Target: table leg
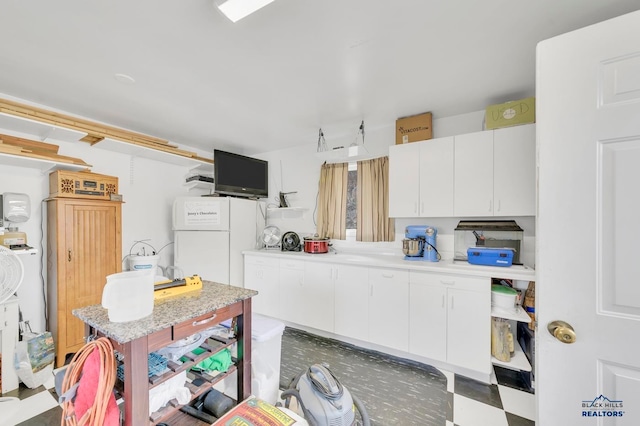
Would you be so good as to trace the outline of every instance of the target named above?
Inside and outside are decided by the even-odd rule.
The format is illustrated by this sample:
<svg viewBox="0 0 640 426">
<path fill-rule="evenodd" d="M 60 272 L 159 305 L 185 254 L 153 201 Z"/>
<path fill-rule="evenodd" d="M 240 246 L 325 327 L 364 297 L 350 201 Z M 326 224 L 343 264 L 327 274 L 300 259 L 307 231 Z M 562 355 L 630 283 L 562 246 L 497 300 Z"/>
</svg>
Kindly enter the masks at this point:
<svg viewBox="0 0 640 426">
<path fill-rule="evenodd" d="M 251 386 L 251 338 L 252 334 L 251 327 L 251 298 L 243 300 L 243 309 L 242 314 L 238 318 L 238 370 L 237 393 L 239 402 L 249 397 L 252 393 Z"/>
<path fill-rule="evenodd" d="M 140 338 L 124 344 L 124 390 L 125 426 L 137 426 L 149 424 L 149 393 L 148 370 L 148 340 L 146 335 Z"/>
</svg>

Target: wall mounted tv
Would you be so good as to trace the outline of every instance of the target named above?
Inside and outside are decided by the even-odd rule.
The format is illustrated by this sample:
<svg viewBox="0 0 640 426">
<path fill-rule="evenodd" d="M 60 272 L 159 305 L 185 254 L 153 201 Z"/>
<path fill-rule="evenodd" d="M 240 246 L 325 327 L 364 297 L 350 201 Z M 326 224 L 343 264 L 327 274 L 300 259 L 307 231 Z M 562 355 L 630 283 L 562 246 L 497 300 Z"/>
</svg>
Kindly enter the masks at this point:
<svg viewBox="0 0 640 426">
<path fill-rule="evenodd" d="M 253 158 L 219 150 L 214 150 L 214 176 L 215 192 L 219 194 L 255 198 L 268 197 L 268 162 Z"/>
</svg>

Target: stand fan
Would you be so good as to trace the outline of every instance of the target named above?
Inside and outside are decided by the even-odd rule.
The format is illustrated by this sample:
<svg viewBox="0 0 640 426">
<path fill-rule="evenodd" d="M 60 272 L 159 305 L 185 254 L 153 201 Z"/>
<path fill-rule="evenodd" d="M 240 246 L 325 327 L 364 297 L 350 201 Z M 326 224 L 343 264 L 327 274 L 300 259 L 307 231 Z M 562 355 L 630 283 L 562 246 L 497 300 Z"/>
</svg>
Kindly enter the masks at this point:
<svg viewBox="0 0 640 426">
<path fill-rule="evenodd" d="M 266 226 L 263 230 L 262 234 L 261 239 L 266 249 L 272 249 L 280 247 L 281 233 L 280 229 L 276 226 Z"/>
<path fill-rule="evenodd" d="M 4 246 L 0 246 L 0 304 L 6 301 L 16 292 L 22 283 L 24 275 L 24 270 L 23 263 L 13 251 Z"/>
</svg>

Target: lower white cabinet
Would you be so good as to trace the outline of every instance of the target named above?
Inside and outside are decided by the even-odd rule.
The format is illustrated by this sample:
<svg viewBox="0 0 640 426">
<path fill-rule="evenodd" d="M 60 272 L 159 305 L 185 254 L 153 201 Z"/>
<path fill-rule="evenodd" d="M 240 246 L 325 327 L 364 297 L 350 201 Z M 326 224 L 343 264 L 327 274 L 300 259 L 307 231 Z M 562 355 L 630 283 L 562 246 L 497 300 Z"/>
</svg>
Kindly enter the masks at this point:
<svg viewBox="0 0 640 426">
<path fill-rule="evenodd" d="M 328 264 L 324 262 L 305 262 L 304 269 L 303 292 L 303 299 L 298 301 L 303 309 L 303 313 L 300 319 L 299 323 L 303 325 L 330 332 L 334 332 L 334 278 L 336 274 L 336 266 Z"/>
<path fill-rule="evenodd" d="M 370 294 L 368 276 L 368 267 L 344 265 L 334 265 L 335 276 L 334 281 L 334 330 L 336 334 L 364 341 L 369 341 L 369 298 Z"/>
<path fill-rule="evenodd" d="M 405 270 L 376 268 L 372 267 L 369 271 L 369 284 L 370 288 L 369 305 L 369 342 L 383 346 L 407 352 L 409 343 L 409 271 Z"/>
<path fill-rule="evenodd" d="M 292 322 L 300 324 L 304 324 L 306 313 L 306 293 L 304 285 L 304 266 L 305 262 L 301 260 L 290 260 L 280 259 L 279 262 L 280 269 L 279 273 L 280 287 L 280 318 Z"/>
<path fill-rule="evenodd" d="M 264 256 L 245 256 L 244 287 L 258 291 L 260 293 L 252 298 L 252 311 L 261 314 L 277 318 L 280 317 L 280 285 L 279 268 L 278 263 Z"/>
<path fill-rule="evenodd" d="M 490 349 L 490 323 L 491 309 L 490 280 L 486 278 L 465 277 L 450 275 L 410 271 L 410 297 L 409 352 L 421 356 L 447 362 L 453 365 L 488 374 L 491 370 Z"/>
</svg>

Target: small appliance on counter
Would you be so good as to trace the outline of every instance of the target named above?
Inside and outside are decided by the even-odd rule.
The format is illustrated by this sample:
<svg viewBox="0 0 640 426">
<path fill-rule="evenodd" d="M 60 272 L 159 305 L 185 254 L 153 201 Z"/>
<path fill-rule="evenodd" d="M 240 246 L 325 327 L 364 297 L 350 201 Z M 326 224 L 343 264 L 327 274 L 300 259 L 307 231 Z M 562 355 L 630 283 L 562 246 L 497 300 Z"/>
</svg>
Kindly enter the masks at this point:
<svg viewBox="0 0 640 426">
<path fill-rule="evenodd" d="M 410 225 L 405 228 L 405 239 L 403 239 L 403 252 L 405 255 L 405 260 L 418 260 L 436 262 L 440 260 L 440 255 L 436 248 L 436 243 L 437 229 L 433 227 L 424 225 Z"/>
<path fill-rule="evenodd" d="M 0 194 L 0 244 L 12 250 L 31 249 L 27 244 L 27 238 L 26 233 L 20 232 L 18 227 L 10 224 L 23 223 L 29 220 L 30 216 L 30 199 L 28 195 L 23 193 L 7 193 Z"/>
<path fill-rule="evenodd" d="M 304 242 L 304 252 L 312 254 L 327 253 L 329 252 L 331 244 L 330 243 L 330 239 L 326 237 L 320 237 L 317 235 L 312 236 L 308 236 L 303 238 Z"/>
<path fill-rule="evenodd" d="M 522 251 L 523 241 L 523 229 L 513 220 L 479 221 L 468 221 L 464 220 L 459 222 L 458 226 L 454 229 L 454 261 L 467 261 L 472 262 L 468 255 L 468 249 L 473 248 L 492 248 L 509 249 L 510 253 L 505 252 L 506 256 L 512 256 L 512 264 L 522 265 L 520 255 Z M 497 252 L 488 250 L 484 252 L 475 250 L 473 254 L 480 253 L 483 257 L 488 255 L 492 256 Z"/>
<path fill-rule="evenodd" d="M 297 233 L 290 231 L 284 233 L 281 240 L 281 251 L 295 251 L 297 252 L 302 251 L 302 245 L 299 237 Z"/>
</svg>

